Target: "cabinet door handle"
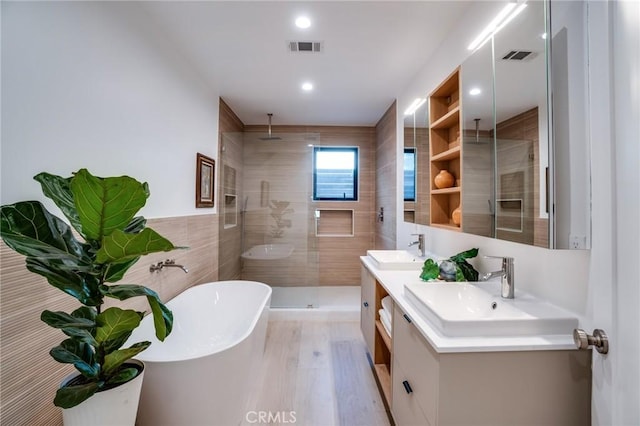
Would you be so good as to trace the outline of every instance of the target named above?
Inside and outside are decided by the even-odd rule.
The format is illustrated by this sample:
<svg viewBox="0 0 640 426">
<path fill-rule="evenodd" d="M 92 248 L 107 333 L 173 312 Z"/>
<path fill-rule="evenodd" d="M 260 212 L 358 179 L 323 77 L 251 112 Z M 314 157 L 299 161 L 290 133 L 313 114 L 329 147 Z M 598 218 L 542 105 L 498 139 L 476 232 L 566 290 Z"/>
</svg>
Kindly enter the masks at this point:
<svg viewBox="0 0 640 426">
<path fill-rule="evenodd" d="M 369 306 L 368 302 L 365 301 L 363 304 L 364 307 L 368 307 Z"/>
<path fill-rule="evenodd" d="M 407 394 L 411 394 L 413 391 L 408 381 L 406 380 L 402 382 L 402 383 L 407 393 Z"/>
<path fill-rule="evenodd" d="M 403 314 L 403 316 L 408 323 L 412 323 L 412 321 L 410 317 L 406 314 Z"/>
</svg>

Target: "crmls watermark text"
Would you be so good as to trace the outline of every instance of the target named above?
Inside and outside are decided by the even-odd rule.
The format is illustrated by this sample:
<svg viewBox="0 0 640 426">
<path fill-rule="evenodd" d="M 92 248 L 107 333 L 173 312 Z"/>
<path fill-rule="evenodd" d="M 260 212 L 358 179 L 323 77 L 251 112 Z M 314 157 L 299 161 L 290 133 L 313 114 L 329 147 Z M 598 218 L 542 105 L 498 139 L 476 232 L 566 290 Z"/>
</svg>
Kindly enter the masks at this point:
<svg viewBox="0 0 640 426">
<path fill-rule="evenodd" d="M 251 424 L 269 424 L 273 423 L 286 424 L 294 424 L 297 420 L 295 411 L 278 411 L 274 412 L 270 411 L 248 411 L 245 416 L 247 422 Z"/>
</svg>

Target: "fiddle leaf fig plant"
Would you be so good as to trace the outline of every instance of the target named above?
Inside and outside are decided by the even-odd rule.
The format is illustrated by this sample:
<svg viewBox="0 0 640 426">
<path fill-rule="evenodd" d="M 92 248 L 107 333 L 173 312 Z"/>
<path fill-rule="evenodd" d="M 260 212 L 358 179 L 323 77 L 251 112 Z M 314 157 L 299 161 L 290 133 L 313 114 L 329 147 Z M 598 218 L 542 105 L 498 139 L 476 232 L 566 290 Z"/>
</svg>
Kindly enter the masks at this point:
<svg viewBox="0 0 640 426">
<path fill-rule="evenodd" d="M 42 172 L 33 178 L 41 184 L 43 193 L 56 204 L 71 225 L 53 215 L 38 201 L 26 201 L 0 206 L 0 234 L 7 246 L 26 257 L 26 266 L 29 271 L 42 276 L 53 286 L 78 300 L 82 306 L 70 313 L 46 310 L 41 314 L 41 320 L 53 328 L 59 329 L 68 337 L 49 352 L 56 361 L 73 365 L 81 375 L 57 391 L 53 404 L 63 408 L 70 408 L 79 404 L 97 392 L 111 388 L 131 380 L 139 374 L 139 370 L 126 362 L 147 348 L 152 342 L 144 341 L 122 348 L 144 316 L 144 312 L 112 306 L 104 310 L 105 298 L 123 300 L 139 296 L 146 297 L 153 315 L 156 336 L 161 342 L 172 332 L 173 314 L 162 302 L 158 294 L 149 288 L 135 284 L 112 284 L 121 280 L 129 269 L 144 255 L 177 249 L 171 242 L 146 226 L 146 219 L 135 214 L 144 206 L 149 195 L 148 185 L 127 176 L 102 178 L 94 176 L 84 168 L 66 178 Z M 75 237 L 72 228 L 80 235 L 81 241 Z"/>
</svg>

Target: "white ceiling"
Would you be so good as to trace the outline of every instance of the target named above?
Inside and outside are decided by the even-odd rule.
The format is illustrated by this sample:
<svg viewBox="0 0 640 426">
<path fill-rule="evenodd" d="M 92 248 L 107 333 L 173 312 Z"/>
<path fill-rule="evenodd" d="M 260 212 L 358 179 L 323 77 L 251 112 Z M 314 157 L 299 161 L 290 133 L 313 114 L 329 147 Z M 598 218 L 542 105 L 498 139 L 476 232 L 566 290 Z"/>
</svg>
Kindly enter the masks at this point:
<svg viewBox="0 0 640 426">
<path fill-rule="evenodd" d="M 272 1 L 144 2 L 140 4 L 146 16 L 161 29 L 167 40 L 187 64 L 213 87 L 217 87 L 221 95 L 245 124 L 267 124 L 267 113 L 273 113 L 273 124 L 342 125 L 374 125 L 400 92 L 404 89 L 449 32 L 455 22 L 464 12 L 471 2 L 459 1 L 324 1 L 300 2 Z M 325 44 L 323 53 L 289 53 L 288 41 L 321 41 Z M 295 17 L 303 13 L 311 19 L 313 25 L 304 31 L 294 25 Z M 313 92 L 303 92 L 300 87 L 303 81 L 311 81 L 315 86 Z"/>
</svg>

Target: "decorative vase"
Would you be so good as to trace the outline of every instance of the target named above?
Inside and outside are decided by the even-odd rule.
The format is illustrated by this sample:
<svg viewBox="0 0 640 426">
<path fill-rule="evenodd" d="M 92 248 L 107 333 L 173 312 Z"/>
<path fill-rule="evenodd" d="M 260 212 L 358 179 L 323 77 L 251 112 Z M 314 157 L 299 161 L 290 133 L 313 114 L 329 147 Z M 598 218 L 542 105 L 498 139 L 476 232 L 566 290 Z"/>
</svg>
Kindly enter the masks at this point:
<svg viewBox="0 0 640 426">
<path fill-rule="evenodd" d="M 453 223 L 458 226 L 460 225 L 461 221 L 461 211 L 460 207 L 457 207 L 457 208 L 453 210 L 452 215 L 451 215 Z"/>
<path fill-rule="evenodd" d="M 435 183 L 436 188 L 440 189 L 452 187 L 454 183 L 454 176 L 446 170 L 441 170 L 436 176 L 434 180 L 434 185 Z"/>
<path fill-rule="evenodd" d="M 135 425 L 144 372 L 144 364 L 137 360 L 129 360 L 125 364 L 136 364 L 140 370 L 139 374 L 132 380 L 114 388 L 96 393 L 86 400 L 74 407 L 62 410 L 64 426 L 108 425 L 131 426 Z M 78 376 L 78 373 L 73 373 L 63 380 L 61 386 L 63 386 Z"/>
</svg>

